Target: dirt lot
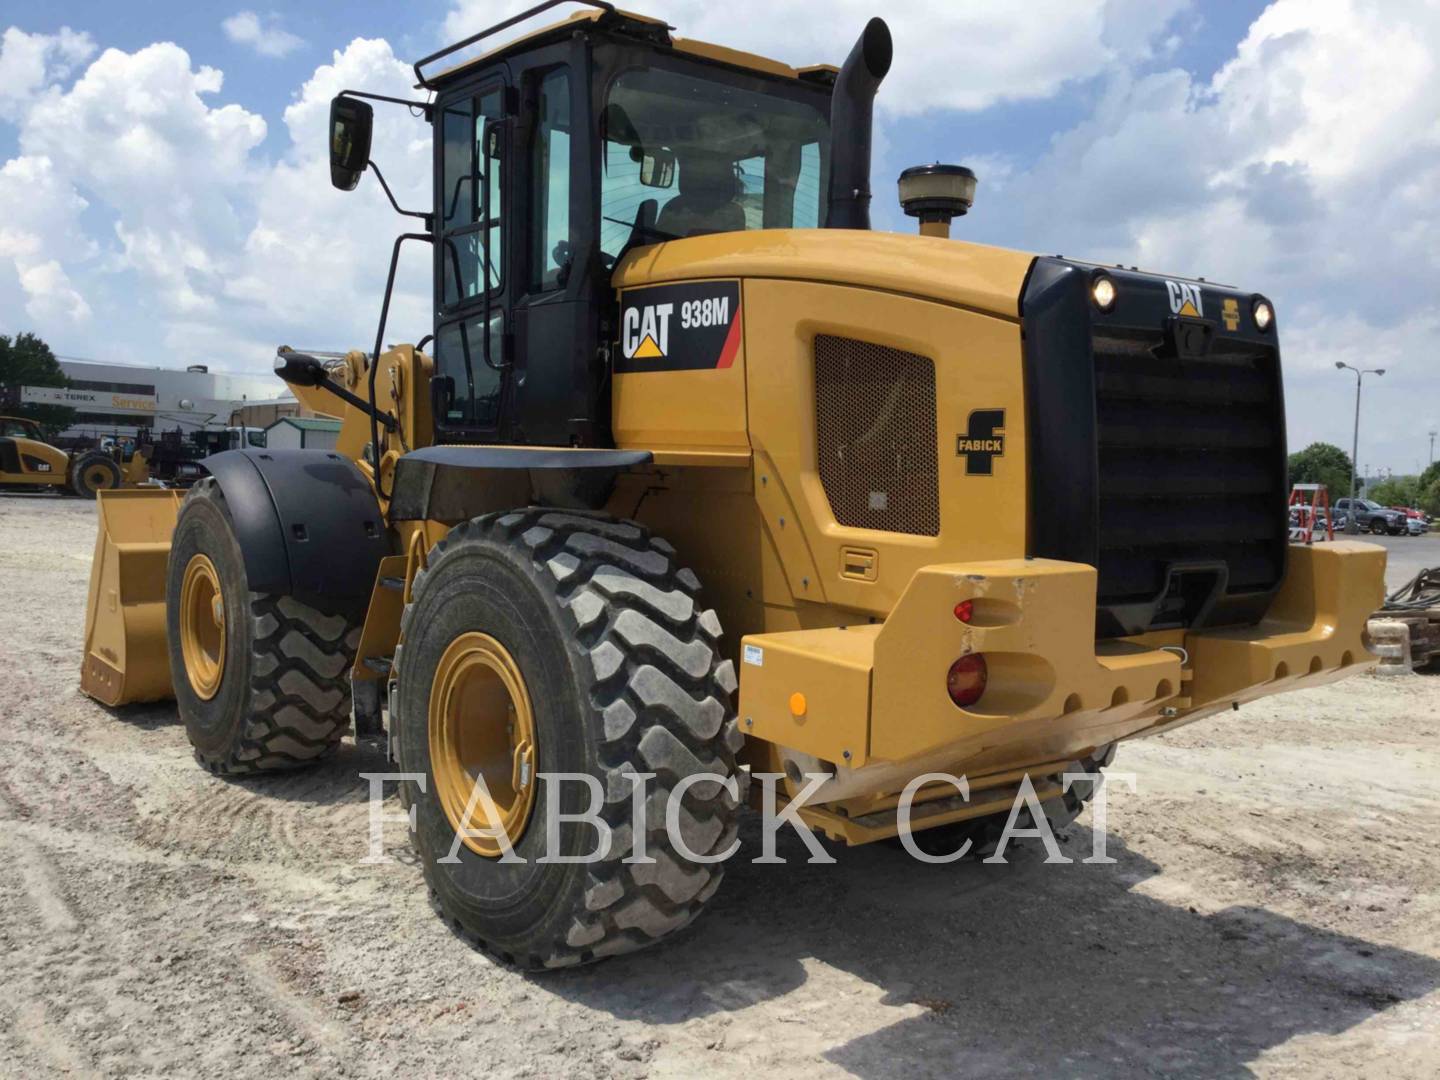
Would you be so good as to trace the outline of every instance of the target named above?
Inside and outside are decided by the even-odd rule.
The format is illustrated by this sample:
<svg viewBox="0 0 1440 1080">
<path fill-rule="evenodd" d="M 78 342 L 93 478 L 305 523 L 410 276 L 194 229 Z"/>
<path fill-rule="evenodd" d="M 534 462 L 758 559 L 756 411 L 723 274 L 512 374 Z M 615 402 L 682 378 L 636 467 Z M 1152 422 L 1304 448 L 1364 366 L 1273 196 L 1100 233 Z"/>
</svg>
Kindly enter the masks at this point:
<svg viewBox="0 0 1440 1080">
<path fill-rule="evenodd" d="M 886 847 L 838 851 L 837 865 L 752 866 L 755 826 L 710 912 L 670 946 L 592 968 L 533 978 L 503 969 L 453 936 L 430 911 L 400 828 L 387 829 L 388 865 L 362 866 L 367 837 L 364 771 L 384 769 L 382 759 L 349 746 L 322 768 L 277 779 L 227 783 L 196 768 L 171 707 L 105 711 L 76 690 L 93 507 L 57 498 L 0 496 L 0 679 L 6 704 L 0 748 L 0 1070 L 12 1075 L 396 1076 L 737 1076 L 774 1070 L 797 1076 L 1116 1075 L 1434 1077 L 1440 1069 L 1440 799 L 1440 677 L 1366 678 L 1261 703 L 1156 740 L 1123 746 L 1114 768 L 1136 774 L 1138 795 L 1113 787 L 1108 843 L 1115 865 L 1080 864 L 1090 845 L 1088 812 L 1064 838 L 1075 865 L 1047 867 L 1031 849 L 1007 865 L 923 866 Z M 798 839 L 780 851 L 804 859 Z"/>
</svg>

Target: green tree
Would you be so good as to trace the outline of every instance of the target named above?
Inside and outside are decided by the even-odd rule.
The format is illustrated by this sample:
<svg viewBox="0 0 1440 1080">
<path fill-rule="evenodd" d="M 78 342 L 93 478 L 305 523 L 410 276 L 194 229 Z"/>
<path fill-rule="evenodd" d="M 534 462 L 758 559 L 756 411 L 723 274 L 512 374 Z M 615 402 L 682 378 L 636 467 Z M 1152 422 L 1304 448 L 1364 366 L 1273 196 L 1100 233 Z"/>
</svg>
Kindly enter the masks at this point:
<svg viewBox="0 0 1440 1080">
<path fill-rule="evenodd" d="M 6 397 L 11 403 L 5 407 L 13 415 L 30 418 L 37 422 L 50 438 L 73 424 L 76 410 L 63 405 L 19 403 L 20 388 L 24 386 L 68 388 L 71 384 L 49 346 L 35 334 L 24 332 L 14 336 L 0 335 L 0 387 L 7 391 Z"/>
<path fill-rule="evenodd" d="M 1437 476 L 1431 483 L 1421 488 L 1419 498 L 1419 508 L 1432 516 L 1440 515 L 1440 476 Z"/>
<path fill-rule="evenodd" d="M 1417 486 L 1422 493 L 1428 491 L 1430 487 L 1440 481 L 1440 460 L 1433 463 L 1419 475 Z"/>
<path fill-rule="evenodd" d="M 1350 495 L 1351 463 L 1349 455 L 1334 445 L 1326 443 L 1314 443 L 1304 449 L 1289 456 L 1289 481 L 1291 485 L 1298 483 L 1321 483 L 1327 485 L 1330 502 L 1333 506 L 1336 499 Z"/>
<path fill-rule="evenodd" d="M 1414 507 L 1421 491 L 1417 476 L 1393 476 L 1371 488 L 1370 498 L 1386 506 L 1399 506 Z"/>
</svg>

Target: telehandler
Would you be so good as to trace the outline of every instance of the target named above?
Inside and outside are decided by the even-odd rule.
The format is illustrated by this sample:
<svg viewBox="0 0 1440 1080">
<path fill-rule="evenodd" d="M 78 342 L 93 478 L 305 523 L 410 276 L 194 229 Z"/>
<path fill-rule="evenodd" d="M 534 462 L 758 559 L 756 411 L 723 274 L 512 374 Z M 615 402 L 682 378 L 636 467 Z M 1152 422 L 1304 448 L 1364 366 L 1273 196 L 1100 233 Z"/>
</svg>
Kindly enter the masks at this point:
<svg viewBox="0 0 1440 1080">
<path fill-rule="evenodd" d="M 402 101 L 434 128 L 434 203 L 396 243 L 373 349 L 329 361 L 281 348 L 275 368 L 307 406 L 344 417 L 335 451 L 234 450 L 207 458 L 208 477 L 188 491 L 102 493 L 81 685 L 109 705 L 174 696 L 199 762 L 219 775 L 307 765 L 347 733 L 386 735 L 433 900 L 447 921 L 518 966 L 578 964 L 645 946 L 688 924 L 717 890 L 748 776 L 771 773 L 809 828 L 848 845 L 896 837 L 906 784 L 937 770 L 968 777 L 969 798 L 939 781 L 919 787 L 910 826 L 933 838 L 1006 810 L 1027 781 L 1056 822 L 1074 818 L 1086 793 L 1060 777 L 1107 764 L 1120 740 L 1167 730 L 1269 694 L 1319 685 L 1372 667 L 1364 623 L 1383 598 L 1384 551 L 1361 543 L 1290 545 L 1286 531 L 1286 450 L 1277 318 L 1265 296 L 1222 285 L 951 241 L 948 224 L 972 204 L 975 176 L 955 165 L 906 170 L 899 191 L 922 236 L 869 230 L 871 105 L 893 56 L 886 24 L 872 19 L 842 67 L 797 67 L 674 35 L 665 23 L 601 3 L 437 74 L 436 63 L 558 3 L 552 0 L 415 64 L 422 101 Z M 434 324 L 416 345 L 383 346 L 396 257 L 405 243 L 432 245 Z M 368 168 L 374 94 L 345 90 L 331 104 L 332 181 L 351 190 Z M 590 853 L 598 828 L 550 814 L 551 774 L 593 777 L 613 839 L 596 862 L 540 861 L 552 825 L 564 856 Z M 660 813 L 645 819 L 645 861 L 633 860 L 632 803 L 655 805 L 681 790 L 677 844 Z M 585 784 L 564 784 L 555 807 L 578 816 L 589 806 Z"/>
<path fill-rule="evenodd" d="M 13 486 L 32 489 L 52 486 L 85 498 L 95 498 L 99 491 L 116 488 L 125 483 L 138 483 L 147 477 L 144 460 L 123 466 L 110 455 L 98 450 L 85 451 L 71 455 L 47 442 L 38 424 L 27 418 L 0 416 L 0 486 Z"/>
</svg>

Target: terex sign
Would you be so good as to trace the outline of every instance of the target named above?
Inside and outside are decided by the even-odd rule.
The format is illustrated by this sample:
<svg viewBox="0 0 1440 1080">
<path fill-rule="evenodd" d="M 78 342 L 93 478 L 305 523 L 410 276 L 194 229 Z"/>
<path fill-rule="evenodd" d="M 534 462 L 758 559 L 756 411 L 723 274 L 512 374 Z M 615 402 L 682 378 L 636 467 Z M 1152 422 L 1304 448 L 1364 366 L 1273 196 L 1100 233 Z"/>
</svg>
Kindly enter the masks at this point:
<svg viewBox="0 0 1440 1080">
<path fill-rule="evenodd" d="M 49 404 L 91 409 L 154 412 L 157 406 L 157 398 L 153 395 L 122 394 L 107 391 L 23 386 L 20 392 L 20 402 L 30 404 Z"/>
</svg>

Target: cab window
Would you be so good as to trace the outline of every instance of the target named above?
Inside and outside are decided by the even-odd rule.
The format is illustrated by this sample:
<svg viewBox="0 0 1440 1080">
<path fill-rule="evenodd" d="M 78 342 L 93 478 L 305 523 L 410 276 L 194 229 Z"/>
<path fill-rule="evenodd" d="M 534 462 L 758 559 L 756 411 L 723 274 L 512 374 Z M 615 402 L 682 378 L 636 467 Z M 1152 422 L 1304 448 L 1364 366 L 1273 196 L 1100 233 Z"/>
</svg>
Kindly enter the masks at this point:
<svg viewBox="0 0 1440 1080">
<path fill-rule="evenodd" d="M 649 68 L 624 71 L 612 81 L 602 115 L 603 154 L 601 164 L 601 249 L 615 257 L 633 237 L 639 242 L 766 228 L 818 227 L 823 165 L 828 157 L 828 117 L 814 104 L 676 71 Z M 637 224 L 652 220 L 649 236 L 635 236 Z"/>
</svg>

